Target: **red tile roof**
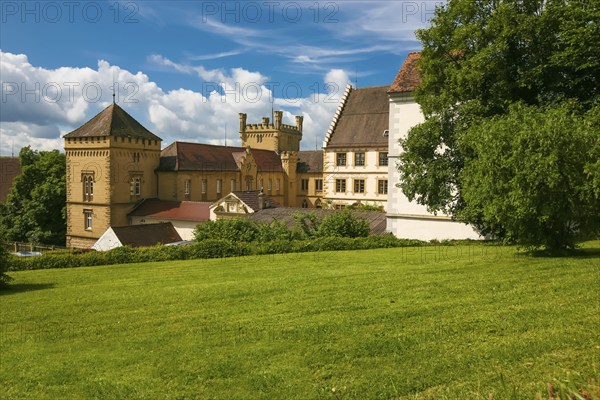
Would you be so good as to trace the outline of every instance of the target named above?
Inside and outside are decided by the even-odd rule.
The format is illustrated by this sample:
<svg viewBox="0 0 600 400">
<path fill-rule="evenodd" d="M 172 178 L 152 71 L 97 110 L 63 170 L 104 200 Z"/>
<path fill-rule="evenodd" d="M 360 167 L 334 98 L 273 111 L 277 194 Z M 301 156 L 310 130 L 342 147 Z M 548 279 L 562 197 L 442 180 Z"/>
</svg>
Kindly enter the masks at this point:
<svg viewBox="0 0 600 400">
<path fill-rule="evenodd" d="M 223 146 L 184 142 L 175 142 L 162 150 L 159 170 L 164 171 L 179 171 L 183 170 L 192 171 L 239 171 L 239 164 L 245 153 L 246 149 L 242 147 Z M 263 172 L 269 171 L 280 172 L 284 172 L 279 155 L 275 151 L 251 149 L 251 153 L 255 160 L 257 165 L 258 171 Z"/>
<path fill-rule="evenodd" d="M 413 92 L 417 88 L 421 81 L 421 79 L 418 68 L 418 64 L 421 54 L 420 52 L 410 52 L 408 55 L 391 86 L 389 88 L 389 93 Z"/>
<path fill-rule="evenodd" d="M 85 137 L 111 136 L 128 137 L 152 140 L 163 140 L 155 135 L 143 126 L 118 105 L 114 103 L 112 104 L 78 128 L 64 136 L 64 138 Z"/>
<path fill-rule="evenodd" d="M 131 216 L 141 216 L 158 218 L 176 220 L 201 221 L 205 221 L 210 219 L 210 213 L 209 208 L 212 203 L 204 202 L 182 201 L 168 201 L 156 199 L 146 199 L 129 214 Z"/>
</svg>

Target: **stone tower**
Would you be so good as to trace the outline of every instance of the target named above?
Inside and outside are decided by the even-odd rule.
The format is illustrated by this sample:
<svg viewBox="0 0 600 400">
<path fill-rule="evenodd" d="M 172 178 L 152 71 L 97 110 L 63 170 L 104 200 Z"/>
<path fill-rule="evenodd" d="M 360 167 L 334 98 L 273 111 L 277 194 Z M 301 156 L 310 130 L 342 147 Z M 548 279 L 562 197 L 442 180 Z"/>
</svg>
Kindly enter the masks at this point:
<svg viewBox="0 0 600 400">
<path fill-rule="evenodd" d="M 119 106 L 113 103 L 79 128 L 64 136 L 67 168 L 67 247 L 90 248 L 109 226 L 124 226 L 129 224 L 127 215 L 135 204 L 143 199 L 157 197 L 157 184 L 155 172 L 160 160 L 161 139 L 146 129 Z"/>
<path fill-rule="evenodd" d="M 261 124 L 247 124 L 247 116 L 244 112 L 239 114 L 240 122 L 240 136 L 242 140 L 242 146 L 257 149 L 271 150 L 280 153 L 286 151 L 299 151 L 300 147 L 300 142 L 302 138 L 303 120 L 303 116 L 296 116 L 296 126 L 282 124 L 283 111 L 274 111 L 274 120 L 271 124 L 269 117 L 263 117 Z"/>
</svg>

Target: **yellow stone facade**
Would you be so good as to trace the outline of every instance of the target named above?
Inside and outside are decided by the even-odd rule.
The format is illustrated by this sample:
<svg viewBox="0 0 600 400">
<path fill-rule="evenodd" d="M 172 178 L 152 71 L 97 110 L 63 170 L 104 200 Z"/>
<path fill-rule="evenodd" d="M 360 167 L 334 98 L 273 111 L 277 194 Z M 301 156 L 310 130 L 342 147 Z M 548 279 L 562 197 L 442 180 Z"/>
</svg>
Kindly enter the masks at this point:
<svg viewBox="0 0 600 400">
<path fill-rule="evenodd" d="M 64 137 L 64 143 L 67 162 L 67 247 L 90 248 L 109 227 L 125 226 L 131 223 L 128 215 L 142 199 L 155 198 L 162 200 L 197 201 L 214 202 L 234 191 L 249 191 L 261 189 L 280 205 L 290 207 L 320 207 L 320 192 L 314 182 L 323 176 L 313 171 L 297 172 L 300 141 L 302 137 L 302 116 L 296 117 L 296 126 L 282 124 L 282 111 L 274 111 L 274 122 L 270 123 L 269 118 L 262 118 L 262 124 L 246 124 L 246 114 L 240 114 L 240 136 L 242 140 L 242 148 L 227 148 L 219 145 L 214 148 L 233 156 L 237 162 L 232 169 L 213 168 L 207 165 L 193 170 L 178 169 L 172 170 L 161 168 L 161 139 L 149 132 L 117 105 L 113 104 L 82 126 Z M 267 158 L 260 150 L 269 151 Z M 254 154 L 263 159 L 256 160 Z"/>
</svg>

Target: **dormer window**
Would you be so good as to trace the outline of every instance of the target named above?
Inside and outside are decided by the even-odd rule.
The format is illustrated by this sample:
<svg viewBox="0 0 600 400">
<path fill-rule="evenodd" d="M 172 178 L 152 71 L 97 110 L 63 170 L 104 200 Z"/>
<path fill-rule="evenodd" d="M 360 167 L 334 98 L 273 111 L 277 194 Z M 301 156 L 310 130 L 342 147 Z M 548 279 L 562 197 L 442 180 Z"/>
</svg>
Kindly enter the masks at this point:
<svg viewBox="0 0 600 400">
<path fill-rule="evenodd" d="M 384 130 L 383 135 L 385 137 L 389 137 L 389 130 Z"/>
</svg>

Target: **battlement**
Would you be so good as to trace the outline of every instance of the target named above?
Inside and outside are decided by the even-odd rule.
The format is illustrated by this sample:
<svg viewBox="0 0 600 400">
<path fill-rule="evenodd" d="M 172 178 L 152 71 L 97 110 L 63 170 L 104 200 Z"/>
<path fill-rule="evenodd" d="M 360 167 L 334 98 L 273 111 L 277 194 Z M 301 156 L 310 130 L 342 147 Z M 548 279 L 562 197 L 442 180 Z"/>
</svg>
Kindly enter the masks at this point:
<svg viewBox="0 0 600 400">
<path fill-rule="evenodd" d="M 281 131 L 289 133 L 293 133 L 302 134 L 303 124 L 303 116 L 296 116 L 296 125 L 282 124 L 283 111 L 274 111 L 274 120 L 271 124 L 269 117 L 263 117 L 261 124 L 247 124 L 247 116 L 244 112 L 239 114 L 240 122 L 240 133 L 249 132 L 257 133 L 267 131 Z"/>
</svg>

